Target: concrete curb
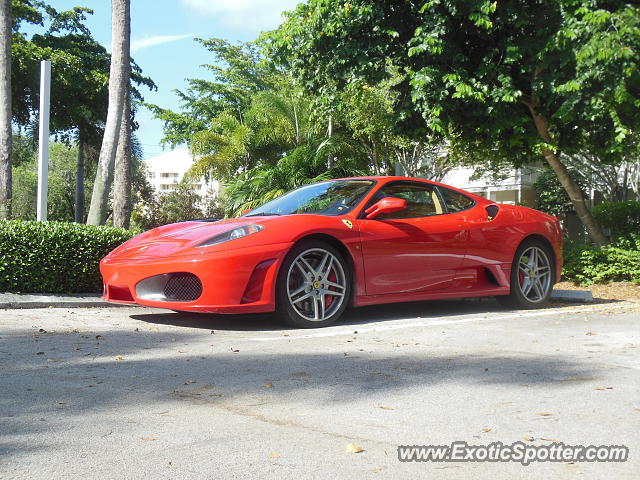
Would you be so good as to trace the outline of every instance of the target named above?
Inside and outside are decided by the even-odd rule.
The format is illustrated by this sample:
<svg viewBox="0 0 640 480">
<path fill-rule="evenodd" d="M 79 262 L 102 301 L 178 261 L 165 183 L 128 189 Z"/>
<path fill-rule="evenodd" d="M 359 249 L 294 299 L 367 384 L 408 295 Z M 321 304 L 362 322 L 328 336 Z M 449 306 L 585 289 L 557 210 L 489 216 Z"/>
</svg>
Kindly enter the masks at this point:
<svg viewBox="0 0 640 480">
<path fill-rule="evenodd" d="M 108 303 L 103 300 L 99 294 L 56 295 L 23 294 L 7 293 L 0 293 L 0 309 L 21 309 L 50 308 L 107 307 L 125 307 L 130 305 Z M 551 299 L 556 300 L 570 302 L 590 303 L 594 301 L 591 291 L 585 290 L 556 290 L 552 292 Z"/>
<path fill-rule="evenodd" d="M 109 307 L 118 306 L 120 305 L 111 304 L 104 301 L 99 294 L 58 295 L 23 294 L 7 293 L 0 293 L 0 309 L 19 309 L 50 308 Z"/>
<path fill-rule="evenodd" d="M 572 302 L 590 303 L 594 301 L 593 296 L 591 291 L 587 290 L 567 290 L 555 289 L 552 291 L 551 298 L 552 300 L 556 300 Z"/>
</svg>

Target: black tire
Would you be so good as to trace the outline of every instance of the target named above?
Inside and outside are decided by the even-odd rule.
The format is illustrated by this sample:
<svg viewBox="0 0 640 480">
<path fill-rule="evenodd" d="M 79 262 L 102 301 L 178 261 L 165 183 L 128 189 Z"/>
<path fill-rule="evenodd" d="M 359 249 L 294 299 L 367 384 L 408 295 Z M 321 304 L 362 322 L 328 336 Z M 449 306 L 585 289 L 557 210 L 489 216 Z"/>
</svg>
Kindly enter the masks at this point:
<svg viewBox="0 0 640 480">
<path fill-rule="evenodd" d="M 549 301 L 555 280 L 555 263 L 553 254 L 547 245 L 537 239 L 526 239 L 517 249 L 513 260 L 510 277 L 510 294 L 496 297 L 499 303 L 510 308 L 532 309 L 544 307 Z"/>
<path fill-rule="evenodd" d="M 315 328 L 327 326 L 338 320 L 349 305 L 351 294 L 352 273 L 348 264 L 340 252 L 327 243 L 316 240 L 307 240 L 295 245 L 288 253 L 283 262 L 278 275 L 276 290 L 276 311 L 283 321 L 294 328 Z"/>
</svg>

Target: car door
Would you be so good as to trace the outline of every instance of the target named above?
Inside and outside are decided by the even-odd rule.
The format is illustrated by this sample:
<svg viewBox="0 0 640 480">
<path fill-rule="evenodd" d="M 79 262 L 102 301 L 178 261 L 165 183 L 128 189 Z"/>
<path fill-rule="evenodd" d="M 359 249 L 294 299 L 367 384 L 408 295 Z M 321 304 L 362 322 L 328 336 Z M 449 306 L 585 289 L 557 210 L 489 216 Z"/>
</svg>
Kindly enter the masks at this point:
<svg viewBox="0 0 640 480">
<path fill-rule="evenodd" d="M 406 181 L 396 181 L 382 186 L 369 202 L 367 207 L 385 197 L 393 197 L 405 199 L 408 206 L 403 210 L 392 213 L 382 214 L 374 219 L 361 218 L 357 220 L 360 233 L 364 263 L 366 291 L 367 295 L 376 295 L 419 292 L 444 289 L 451 285 L 457 269 L 462 266 L 465 253 L 466 230 L 464 216 L 458 213 L 448 214 L 434 185 L 426 182 Z"/>
</svg>

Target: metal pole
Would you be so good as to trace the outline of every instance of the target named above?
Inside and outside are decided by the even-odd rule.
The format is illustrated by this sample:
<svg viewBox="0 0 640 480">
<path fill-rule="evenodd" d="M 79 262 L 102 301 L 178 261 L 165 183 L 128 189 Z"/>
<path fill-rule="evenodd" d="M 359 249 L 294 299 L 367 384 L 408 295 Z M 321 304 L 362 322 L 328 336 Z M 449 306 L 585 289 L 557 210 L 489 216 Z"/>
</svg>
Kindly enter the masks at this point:
<svg viewBox="0 0 640 480">
<path fill-rule="evenodd" d="M 40 98 L 39 121 L 39 141 L 38 174 L 37 207 L 36 217 L 38 221 L 47 221 L 48 175 L 48 154 L 49 132 L 50 96 L 51 62 L 47 60 L 42 60 L 41 65 Z"/>
</svg>

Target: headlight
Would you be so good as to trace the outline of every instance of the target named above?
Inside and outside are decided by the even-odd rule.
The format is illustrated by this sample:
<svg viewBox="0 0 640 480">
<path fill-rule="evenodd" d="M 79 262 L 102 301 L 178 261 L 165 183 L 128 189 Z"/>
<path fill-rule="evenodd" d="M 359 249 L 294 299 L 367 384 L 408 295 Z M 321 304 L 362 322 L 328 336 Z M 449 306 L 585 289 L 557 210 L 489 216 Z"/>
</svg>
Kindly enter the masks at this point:
<svg viewBox="0 0 640 480">
<path fill-rule="evenodd" d="M 257 224 L 253 224 L 249 225 L 245 225 L 214 236 L 197 245 L 199 247 L 208 246 L 221 243 L 256 233 L 261 231 L 265 228 L 261 225 Z"/>
</svg>

